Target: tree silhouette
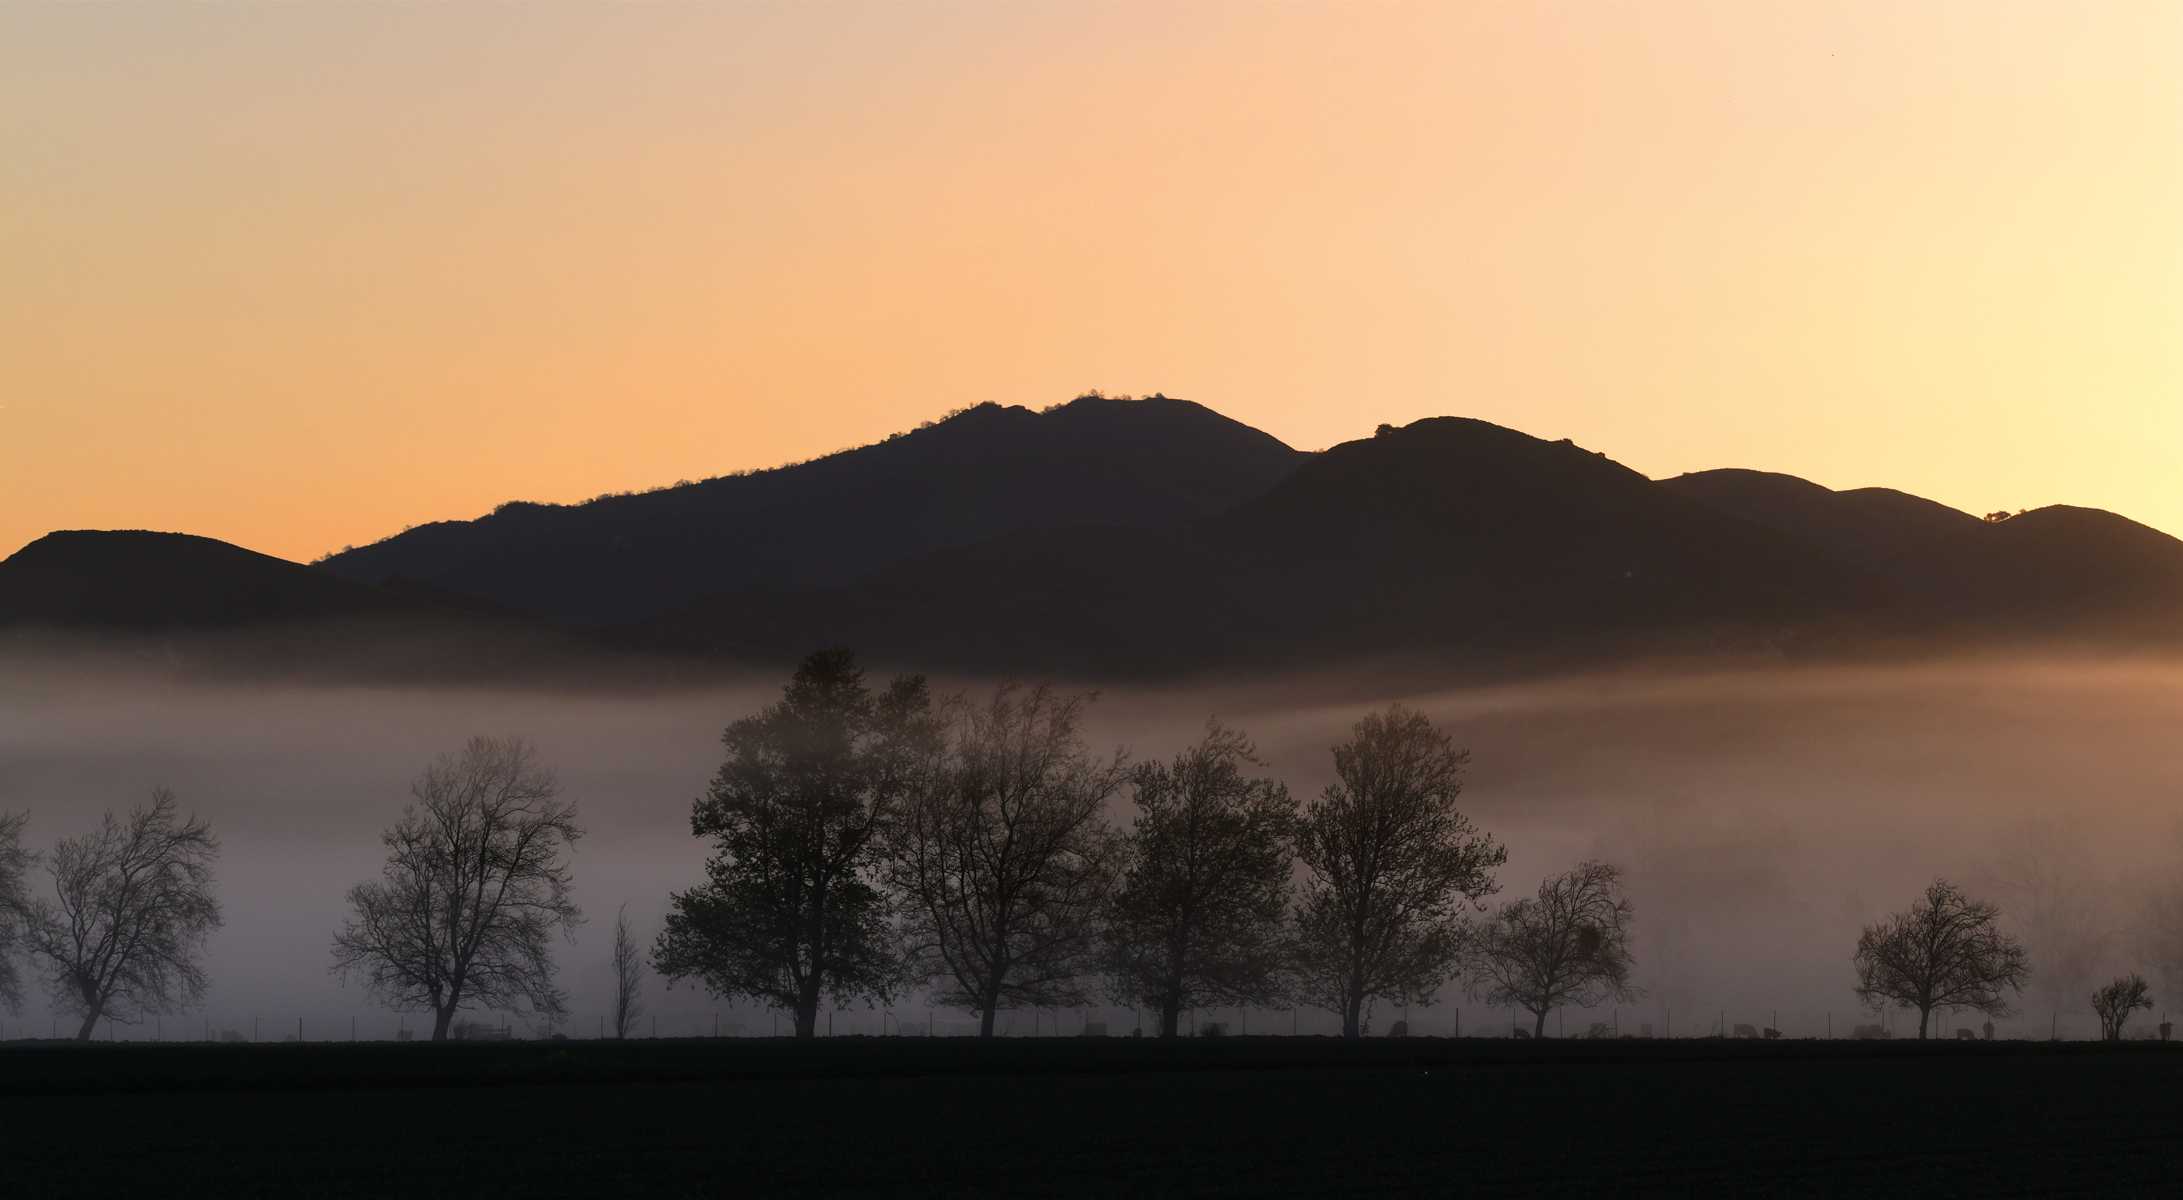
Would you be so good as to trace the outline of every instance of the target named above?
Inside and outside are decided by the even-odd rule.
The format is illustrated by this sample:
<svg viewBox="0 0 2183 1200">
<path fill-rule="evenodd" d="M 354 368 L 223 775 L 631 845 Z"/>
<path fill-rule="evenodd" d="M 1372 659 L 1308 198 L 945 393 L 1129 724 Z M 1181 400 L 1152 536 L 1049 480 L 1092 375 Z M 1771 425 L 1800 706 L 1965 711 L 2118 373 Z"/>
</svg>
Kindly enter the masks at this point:
<svg viewBox="0 0 2183 1200">
<path fill-rule="evenodd" d="M 24 943 L 25 927 L 32 911 L 28 890 L 27 874 L 36 857 L 22 845 L 22 833 L 27 824 L 29 813 L 0 813 L 0 1004 L 10 1013 L 19 1012 L 23 993 L 16 955 Z"/>
<path fill-rule="evenodd" d="M 2147 981 L 2140 975 L 2134 973 L 2126 976 L 2119 976 L 2091 994 L 2090 1001 L 2101 1022 L 2103 1040 L 2120 1041 L 2122 1029 L 2132 1011 L 2152 1008 L 2153 1002 Z"/>
<path fill-rule="evenodd" d="M 797 1038 L 815 1037 L 822 997 L 889 999 L 899 979 L 899 952 L 890 924 L 890 905 L 882 890 L 879 835 L 926 769 L 937 734 L 923 677 L 898 678 L 875 700 L 848 648 L 829 648 L 806 656 L 777 703 L 728 727 L 722 739 L 729 753 L 708 794 L 693 806 L 692 831 L 716 842 L 705 885 L 673 896 L 666 927 L 656 943 L 655 967 L 671 980 L 694 977 L 719 996 L 749 996 L 791 1012 Z"/>
<path fill-rule="evenodd" d="M 1894 914 L 1863 931 L 1852 959 L 1858 973 L 1857 996 L 1875 1011 L 1887 1002 L 1920 1011 L 1919 1038 L 1928 1038 L 1931 1013 L 1938 1007 L 1969 1008 L 1991 1015 L 2006 1015 L 2010 1010 L 2002 990 L 2020 991 L 2029 976 L 2023 945 L 1998 930 L 1999 908 L 1991 903 L 1970 900 L 1948 882 L 1936 879 L 1908 912 Z"/>
<path fill-rule="evenodd" d="M 614 1037 L 627 1040 L 644 1009 L 641 999 L 641 991 L 645 967 L 641 949 L 626 915 L 626 905 L 617 915 L 611 962 L 616 980 L 612 1014 Z"/>
<path fill-rule="evenodd" d="M 1506 861 L 1506 850 L 1478 831 L 1455 807 L 1468 757 L 1422 715 L 1397 704 L 1359 720 L 1350 740 L 1333 748 L 1338 781 L 1303 814 L 1297 842 L 1299 855 L 1310 872 L 1296 918 L 1290 956 L 1300 999 L 1342 1014 L 1344 1037 L 1360 1037 L 1365 1007 L 1372 1002 L 1423 1003 L 1455 973 L 1461 953 L 1462 914 L 1497 889 L 1491 870 Z"/>
<path fill-rule="evenodd" d="M 434 1012 L 433 1042 L 445 1041 L 453 1018 L 464 1006 L 528 1010 L 549 1020 L 565 1016 L 565 996 L 553 983 L 552 935 L 570 933 L 583 917 L 569 896 L 572 881 L 561 854 L 582 835 L 573 804 L 560 801 L 558 783 L 523 738 L 473 737 L 460 754 L 442 755 L 417 781 L 400 821 L 381 838 L 390 851 L 380 879 L 357 884 L 347 895 L 353 915 L 334 941 L 334 971 L 361 976 L 369 990 L 395 1009 Z"/>
<path fill-rule="evenodd" d="M 173 792 L 161 787 L 152 791 L 150 804 L 132 809 L 124 820 L 107 811 L 98 829 L 79 838 L 60 840 L 48 861 L 53 894 L 29 906 L 27 943 L 57 1010 L 83 1017 L 76 1040 L 88 1040 L 101 1016 L 124 1020 L 181 1009 L 200 1000 L 207 982 L 199 961 L 207 935 L 223 921 L 212 891 L 212 868 L 220 849 L 205 820 L 179 817 Z"/>
<path fill-rule="evenodd" d="M 1289 898 L 1296 805 L 1281 782 L 1244 776 L 1245 765 L 1261 765 L 1247 736 L 1210 721 L 1203 739 L 1167 763 L 1142 763 L 1131 776 L 1138 815 L 1124 842 L 1124 872 L 1108 907 L 1102 957 L 1119 998 L 1155 1011 L 1161 1037 L 1176 1037 L 1181 1012 L 1203 1006 L 1270 1002 L 1278 993 L 1284 919 Z"/>
<path fill-rule="evenodd" d="M 1541 882 L 1536 898 L 1523 898 L 1507 904 L 1473 931 L 1466 956 L 1469 993 L 1495 1006 L 1520 1008 L 1535 1015 L 1534 1037 L 1543 1038 L 1548 1013 L 1567 1003 L 1588 1008 L 1610 998 L 1628 1002 L 1642 994 L 1628 982 L 1634 961 L 1628 946 L 1627 925 L 1633 910 L 1624 893 L 1620 868 L 1592 860 Z"/>
<path fill-rule="evenodd" d="M 1004 684 L 983 706 L 954 702 L 946 708 L 944 741 L 918 794 L 894 832 L 895 884 L 906 901 L 913 974 L 942 985 L 935 999 L 979 1013 L 981 1038 L 993 1036 L 996 1013 L 1002 1008 L 1076 1005 L 1088 998 L 1086 979 L 1097 967 L 1097 917 L 1112 882 L 1119 840 L 1101 819 L 1102 808 L 1127 775 L 1122 754 L 1105 761 L 1089 753 L 1079 732 L 1083 710 L 1095 695 L 1060 697 L 1043 684 L 1027 690 Z"/>
</svg>

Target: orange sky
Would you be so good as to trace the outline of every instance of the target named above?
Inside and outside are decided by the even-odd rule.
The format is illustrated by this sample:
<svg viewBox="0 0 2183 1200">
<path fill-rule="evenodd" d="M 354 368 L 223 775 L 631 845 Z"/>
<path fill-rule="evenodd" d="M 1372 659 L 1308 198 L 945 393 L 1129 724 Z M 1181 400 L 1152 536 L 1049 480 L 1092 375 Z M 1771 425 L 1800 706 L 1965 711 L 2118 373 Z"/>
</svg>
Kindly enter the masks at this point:
<svg viewBox="0 0 2183 1200">
<path fill-rule="evenodd" d="M 982 6 L 0 6 L 0 555 L 55 527 L 145 527 L 203 533 L 297 560 L 509 499 L 566 500 L 818 455 L 984 400 L 1042 406 L 1088 389 L 1187 396 L 1309 449 L 1431 414 L 1469 414 L 1600 450 L 1654 476 L 1729 464 L 1793 472 L 1832 486 L 1894 485 L 1974 511 L 2067 502 L 2107 507 L 2183 535 L 2183 5 Z"/>
</svg>

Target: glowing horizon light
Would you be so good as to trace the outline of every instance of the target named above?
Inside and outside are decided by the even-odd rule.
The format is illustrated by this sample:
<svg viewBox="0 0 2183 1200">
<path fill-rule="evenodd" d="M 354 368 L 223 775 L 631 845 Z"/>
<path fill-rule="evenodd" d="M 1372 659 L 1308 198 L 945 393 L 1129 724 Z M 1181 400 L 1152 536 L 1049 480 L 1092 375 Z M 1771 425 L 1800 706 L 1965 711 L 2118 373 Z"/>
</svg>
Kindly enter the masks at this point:
<svg viewBox="0 0 2183 1200">
<path fill-rule="evenodd" d="M 2183 7 L 2144 5 L 1729 6 L 1464 4 L 1447 6 L 15 7 L 0 9 L 0 256 L 0 556 L 55 528 L 158 528 L 216 537 L 297 561 L 519 499 L 556 503 L 813 458 L 987 400 L 1039 408 L 1086 389 L 1186 397 L 1308 449 L 1433 415 L 1467 415 L 1589 447 L 1655 477 L 1728 466 L 1787 472 L 1836 488 L 1891 486 L 1977 513 L 2071 502 L 2183 533 L 2183 111 Z"/>
</svg>

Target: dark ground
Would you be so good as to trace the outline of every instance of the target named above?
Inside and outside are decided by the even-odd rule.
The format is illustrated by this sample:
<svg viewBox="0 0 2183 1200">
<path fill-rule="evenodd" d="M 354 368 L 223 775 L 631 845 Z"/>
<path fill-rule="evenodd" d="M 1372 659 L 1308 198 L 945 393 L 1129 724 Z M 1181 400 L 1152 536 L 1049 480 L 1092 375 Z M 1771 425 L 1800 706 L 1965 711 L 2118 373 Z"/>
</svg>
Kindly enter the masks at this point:
<svg viewBox="0 0 2183 1200">
<path fill-rule="evenodd" d="M 805 1045 L 769 1040 L 484 1045 L 8 1046 L 0 1049 L 0 1120 L 7 1196 L 1015 1196 L 1919 1196 L 2172 1196 L 2183 1192 L 2183 1046 L 2148 1044 L 1393 1041 L 1228 1038 L 1215 1041 L 834 1039 Z"/>
</svg>

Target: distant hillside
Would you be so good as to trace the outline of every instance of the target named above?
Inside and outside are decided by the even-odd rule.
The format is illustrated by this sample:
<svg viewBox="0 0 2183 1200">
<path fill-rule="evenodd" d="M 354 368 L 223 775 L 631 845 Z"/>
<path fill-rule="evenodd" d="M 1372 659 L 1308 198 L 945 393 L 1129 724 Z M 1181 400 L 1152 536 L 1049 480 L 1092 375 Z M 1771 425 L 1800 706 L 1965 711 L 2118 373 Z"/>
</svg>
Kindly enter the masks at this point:
<svg viewBox="0 0 2183 1200">
<path fill-rule="evenodd" d="M 1790 532 L 1875 572 L 1945 612 L 1986 631 L 2023 635 L 2102 636 L 2169 641 L 2183 639 L 2183 541 L 2107 511 L 2057 505 L 1990 522 L 1905 493 L 1875 488 L 1836 492 L 1794 476 L 1731 469 L 1689 474 L 1662 481 L 1660 486 L 1740 517 Z"/>
<path fill-rule="evenodd" d="M 1835 492 L 1792 476 L 1726 469 L 1653 482 L 1597 453 L 1473 420 L 1435 417 L 1309 456 L 1191 403 L 1090 398 L 1042 413 L 987 405 L 880 444 L 771 472 L 571 507 L 511 506 L 482 521 L 437 524 L 341 557 L 337 574 L 196 536 L 138 531 L 52 533 L 0 563 L 0 621 L 13 645 L 111 644 L 194 670 L 348 678 L 704 679 L 846 643 L 877 664 L 921 670 L 1120 680 L 1375 662 L 1425 682 L 1479 672 L 1516 676 L 1636 657 L 1718 661 L 1926 651 L 2049 639 L 2183 647 L 2183 542 L 2110 513 L 2057 505 L 1993 523 L 1890 489 Z M 548 619 L 553 612 L 590 611 L 635 624 L 582 626 Z"/>
<path fill-rule="evenodd" d="M 226 629 L 284 623 L 426 612 L 427 603 L 209 538 L 177 533 L 73 530 L 50 533 L 0 562 L 0 624 L 145 632 Z"/>
<path fill-rule="evenodd" d="M 433 523 L 323 561 L 323 570 L 372 584 L 395 576 L 561 619 L 599 625 L 623 625 L 681 606 L 708 592 L 734 592 L 752 585 L 840 585 L 919 552 L 968 545 L 1040 524 L 1175 524 L 1216 512 L 1259 494 L 1310 457 L 1268 435 L 1187 401 L 1159 397 L 1137 400 L 1086 397 L 1044 412 L 987 403 L 912 432 L 798 465 L 570 506 L 510 504 L 481 519 Z"/>
<path fill-rule="evenodd" d="M 1472 420 L 1439 417 L 1328 450 L 1258 497 L 1228 512 L 1163 529 L 1117 525 L 1042 528 L 910 559 L 841 588 L 765 587 L 707 600 L 645 627 L 730 653 L 785 656 L 812 645 L 846 641 L 887 660 L 980 670 L 1102 676 L 1155 676 L 1197 669 L 1272 667 L 1401 653 L 1564 661 L 1648 651 L 1778 655 L 1867 642 L 1928 627 L 1931 614 L 1892 585 L 1808 543 L 1681 498 L 1600 455 Z"/>
</svg>

